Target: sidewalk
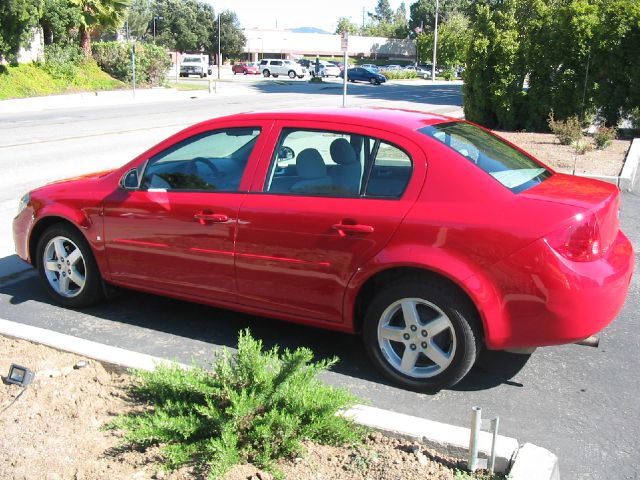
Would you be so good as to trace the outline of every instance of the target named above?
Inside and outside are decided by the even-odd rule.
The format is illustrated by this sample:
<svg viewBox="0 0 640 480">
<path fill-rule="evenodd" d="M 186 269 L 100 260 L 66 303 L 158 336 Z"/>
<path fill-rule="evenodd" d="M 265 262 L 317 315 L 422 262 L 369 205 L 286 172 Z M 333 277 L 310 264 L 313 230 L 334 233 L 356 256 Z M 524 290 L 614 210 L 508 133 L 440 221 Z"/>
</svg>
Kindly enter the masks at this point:
<svg viewBox="0 0 640 480">
<path fill-rule="evenodd" d="M 5 100 L 0 101 L 0 115 L 14 113 L 34 112 L 62 108 L 71 108 L 96 106 L 100 107 L 130 104 L 140 104 L 157 102 L 178 101 L 193 98 L 199 98 L 212 95 L 221 96 L 256 94 L 256 90 L 250 86 L 237 84 L 232 82 L 217 82 L 212 78 L 211 83 L 212 94 L 207 89 L 197 90 L 180 90 L 169 88 L 136 89 L 135 94 L 132 89 L 124 90 L 100 91 L 61 95 L 55 95 Z"/>
</svg>

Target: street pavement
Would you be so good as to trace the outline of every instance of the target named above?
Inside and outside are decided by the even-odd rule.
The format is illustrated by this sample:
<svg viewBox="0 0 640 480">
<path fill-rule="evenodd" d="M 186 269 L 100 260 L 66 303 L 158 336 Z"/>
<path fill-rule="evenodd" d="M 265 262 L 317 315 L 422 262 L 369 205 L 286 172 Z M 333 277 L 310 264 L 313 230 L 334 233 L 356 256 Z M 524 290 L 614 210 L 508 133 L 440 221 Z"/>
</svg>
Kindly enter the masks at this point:
<svg viewBox="0 0 640 480">
<path fill-rule="evenodd" d="M 602 332 L 600 348 L 591 348 L 572 345 L 539 349 L 532 357 L 487 351 L 469 377 L 453 389 L 430 395 L 407 392 L 386 383 L 371 367 L 358 337 L 328 332 L 271 320 L 129 291 L 112 301 L 80 312 L 63 309 L 52 304 L 39 285 L 35 272 L 15 259 L 7 225 L 17 205 L 17 198 L 28 189 L 47 181 L 122 164 L 152 144 L 187 125 L 212 116 L 250 109 L 323 105 L 340 102 L 338 88 L 308 90 L 302 82 L 283 85 L 256 81 L 251 94 L 188 98 L 112 106 L 53 108 L 21 113 L 0 112 L 0 166 L 6 174 L 0 181 L 0 317 L 124 348 L 189 363 L 191 359 L 204 364 L 214 350 L 235 345 L 239 330 L 247 327 L 268 346 L 278 344 L 284 347 L 310 346 L 319 357 L 338 356 L 342 361 L 325 378 L 331 384 L 345 386 L 375 406 L 457 425 L 468 426 L 471 406 L 482 406 L 484 416 L 500 416 L 501 434 L 545 447 L 558 455 L 563 479 L 637 479 L 640 448 L 636 439 L 640 437 L 640 378 L 635 374 L 640 368 L 640 316 L 639 274 L 634 275 L 627 303 L 616 321 Z M 353 88 L 352 104 L 395 106 L 406 105 L 427 110 L 459 112 L 461 101 L 459 86 L 417 86 L 391 85 L 379 87 L 363 85 Z M 621 215 L 622 226 L 638 250 L 640 246 L 640 196 L 624 194 Z"/>
</svg>

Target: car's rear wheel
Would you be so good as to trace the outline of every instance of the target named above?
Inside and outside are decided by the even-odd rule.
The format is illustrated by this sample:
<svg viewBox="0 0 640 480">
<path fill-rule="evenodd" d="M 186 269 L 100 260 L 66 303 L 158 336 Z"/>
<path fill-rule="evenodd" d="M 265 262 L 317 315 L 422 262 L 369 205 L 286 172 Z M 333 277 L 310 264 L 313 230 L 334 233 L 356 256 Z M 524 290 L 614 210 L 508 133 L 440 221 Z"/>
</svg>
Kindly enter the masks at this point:
<svg viewBox="0 0 640 480">
<path fill-rule="evenodd" d="M 294 79 L 296 78 L 296 74 L 295 71 L 291 70 L 288 72 L 288 76 L 290 79 Z"/>
<path fill-rule="evenodd" d="M 88 243 L 81 233 L 70 226 L 63 224 L 57 224 L 48 228 L 39 239 L 37 247 L 37 266 L 40 279 L 49 295 L 58 303 L 71 308 L 85 307 L 95 303 L 103 298 L 103 293 L 100 275 L 93 253 Z"/>
<path fill-rule="evenodd" d="M 266 70 L 263 70 L 263 75 L 266 79 L 267 78 L 270 76 L 270 71 L 268 69 L 264 69 Z"/>
<path fill-rule="evenodd" d="M 390 380 L 406 388 L 419 391 L 435 391 L 452 386 L 461 380 L 473 366 L 480 351 L 481 333 L 480 323 L 474 308 L 460 293 L 448 285 L 417 280 L 408 280 L 393 284 L 380 292 L 370 304 L 365 317 L 363 335 L 366 349 L 375 366 Z"/>
</svg>

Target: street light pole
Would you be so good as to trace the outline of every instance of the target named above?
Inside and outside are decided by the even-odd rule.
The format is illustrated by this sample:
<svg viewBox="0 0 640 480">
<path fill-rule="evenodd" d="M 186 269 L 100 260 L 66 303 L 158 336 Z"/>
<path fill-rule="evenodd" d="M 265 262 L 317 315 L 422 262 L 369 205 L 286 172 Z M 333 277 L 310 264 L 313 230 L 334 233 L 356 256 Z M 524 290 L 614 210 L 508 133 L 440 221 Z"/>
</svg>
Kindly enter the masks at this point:
<svg viewBox="0 0 640 480">
<path fill-rule="evenodd" d="M 220 22 L 221 16 L 219 12 L 218 17 L 218 51 L 217 72 L 217 77 L 219 81 L 220 79 L 221 57 L 221 27 Z"/>
<path fill-rule="evenodd" d="M 432 62 L 432 81 L 435 81 L 436 59 L 437 46 L 438 36 L 438 20 L 439 0 L 436 0 L 435 22 L 434 29 L 433 57 Z"/>
</svg>

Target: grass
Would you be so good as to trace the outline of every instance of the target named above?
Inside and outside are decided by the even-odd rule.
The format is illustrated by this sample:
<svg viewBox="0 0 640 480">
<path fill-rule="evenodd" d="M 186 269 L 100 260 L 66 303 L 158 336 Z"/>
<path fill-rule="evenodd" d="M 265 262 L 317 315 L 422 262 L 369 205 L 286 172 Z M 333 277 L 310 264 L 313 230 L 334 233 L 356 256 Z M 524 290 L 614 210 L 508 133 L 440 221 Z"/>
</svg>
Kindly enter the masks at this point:
<svg viewBox="0 0 640 480">
<path fill-rule="evenodd" d="M 60 77 L 53 75 L 42 65 L 36 63 L 13 66 L 8 65 L 0 68 L 0 100 L 57 94 L 82 92 L 83 91 L 110 90 L 124 87 L 123 83 L 114 79 L 102 71 L 92 59 L 74 67 L 70 75 Z"/>
<path fill-rule="evenodd" d="M 204 90 L 208 90 L 208 84 L 196 83 L 181 83 L 169 82 L 167 87 L 175 89 L 179 91 L 191 91 Z"/>
</svg>

